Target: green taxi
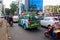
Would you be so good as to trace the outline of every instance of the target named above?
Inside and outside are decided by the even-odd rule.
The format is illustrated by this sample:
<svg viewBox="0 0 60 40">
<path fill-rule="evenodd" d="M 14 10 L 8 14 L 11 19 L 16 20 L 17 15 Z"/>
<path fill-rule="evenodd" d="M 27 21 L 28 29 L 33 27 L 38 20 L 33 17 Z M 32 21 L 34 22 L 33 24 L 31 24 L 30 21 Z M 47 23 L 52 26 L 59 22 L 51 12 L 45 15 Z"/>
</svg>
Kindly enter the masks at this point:
<svg viewBox="0 0 60 40">
<path fill-rule="evenodd" d="M 25 14 L 23 15 L 19 18 L 18 23 L 20 26 L 21 24 L 24 29 L 29 29 L 36 28 L 40 27 L 40 22 L 39 17 L 35 14 Z"/>
</svg>

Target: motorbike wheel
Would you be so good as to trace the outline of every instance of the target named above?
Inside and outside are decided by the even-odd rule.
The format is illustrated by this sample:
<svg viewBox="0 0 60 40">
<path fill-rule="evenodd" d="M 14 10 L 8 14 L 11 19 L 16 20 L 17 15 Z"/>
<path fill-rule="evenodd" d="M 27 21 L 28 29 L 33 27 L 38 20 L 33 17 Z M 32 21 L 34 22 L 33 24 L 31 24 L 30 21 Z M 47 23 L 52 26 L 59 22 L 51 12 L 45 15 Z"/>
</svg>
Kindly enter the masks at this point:
<svg viewBox="0 0 60 40">
<path fill-rule="evenodd" d="M 10 26 L 13 27 L 13 23 L 11 21 Z"/>
<path fill-rule="evenodd" d="M 48 37 L 49 39 L 49 35 L 46 33 L 44 33 L 45 37 Z"/>
</svg>

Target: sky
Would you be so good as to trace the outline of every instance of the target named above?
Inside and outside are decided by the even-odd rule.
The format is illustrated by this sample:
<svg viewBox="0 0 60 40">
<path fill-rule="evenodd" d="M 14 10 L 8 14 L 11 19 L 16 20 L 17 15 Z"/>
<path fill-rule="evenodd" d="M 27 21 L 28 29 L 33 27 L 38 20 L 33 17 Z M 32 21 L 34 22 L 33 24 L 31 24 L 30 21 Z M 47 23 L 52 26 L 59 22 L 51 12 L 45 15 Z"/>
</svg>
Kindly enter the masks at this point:
<svg viewBox="0 0 60 40">
<path fill-rule="evenodd" d="M 48 5 L 60 5 L 60 0 L 44 0 L 43 2 L 43 6 Z"/>
<path fill-rule="evenodd" d="M 60 0 L 43 0 L 43 6 L 50 5 L 60 5 Z M 17 1 L 15 0 L 3 0 L 3 2 L 5 6 L 5 8 L 9 8 L 9 4 L 10 5 L 12 1 Z M 24 1 L 23 0 L 23 2 L 24 2 Z"/>
<path fill-rule="evenodd" d="M 3 0 L 3 5 L 4 3 L 5 8 L 10 8 L 10 6 L 8 5 L 10 5 L 12 1 L 17 1 L 15 0 Z"/>
</svg>

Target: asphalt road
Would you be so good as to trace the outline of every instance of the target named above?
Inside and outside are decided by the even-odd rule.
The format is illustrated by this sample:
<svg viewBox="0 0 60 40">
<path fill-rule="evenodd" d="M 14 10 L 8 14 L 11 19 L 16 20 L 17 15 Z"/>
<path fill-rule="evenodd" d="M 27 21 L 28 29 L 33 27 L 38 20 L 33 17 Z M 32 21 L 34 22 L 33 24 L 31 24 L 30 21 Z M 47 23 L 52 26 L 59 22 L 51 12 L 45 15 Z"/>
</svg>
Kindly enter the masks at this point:
<svg viewBox="0 0 60 40">
<path fill-rule="evenodd" d="M 48 38 L 47 39 L 44 35 L 44 31 L 47 30 L 45 28 L 41 28 L 40 26 L 39 30 L 25 30 L 21 27 L 17 25 L 19 24 L 16 23 L 12 26 L 14 27 L 10 27 L 11 37 L 12 35 L 12 40 L 52 40 Z"/>
</svg>

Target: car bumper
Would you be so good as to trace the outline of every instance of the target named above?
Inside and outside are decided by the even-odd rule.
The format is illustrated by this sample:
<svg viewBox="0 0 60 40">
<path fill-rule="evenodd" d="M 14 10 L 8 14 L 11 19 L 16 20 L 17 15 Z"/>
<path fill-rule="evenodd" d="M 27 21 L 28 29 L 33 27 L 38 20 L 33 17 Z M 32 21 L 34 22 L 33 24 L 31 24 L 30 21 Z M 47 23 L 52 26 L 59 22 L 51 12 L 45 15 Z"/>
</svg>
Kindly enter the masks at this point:
<svg viewBox="0 0 60 40">
<path fill-rule="evenodd" d="M 36 28 L 42 26 L 38 24 L 34 25 L 28 25 L 28 28 L 32 29 L 30 28 Z"/>
</svg>

